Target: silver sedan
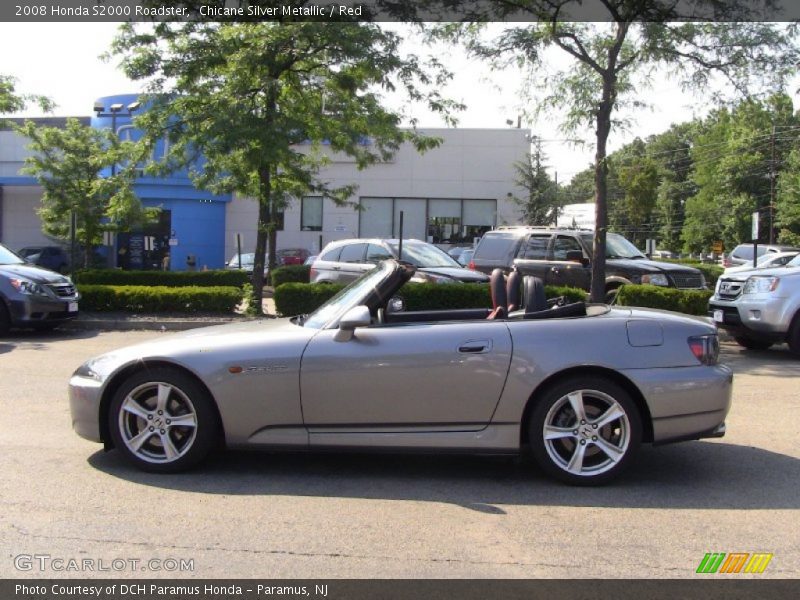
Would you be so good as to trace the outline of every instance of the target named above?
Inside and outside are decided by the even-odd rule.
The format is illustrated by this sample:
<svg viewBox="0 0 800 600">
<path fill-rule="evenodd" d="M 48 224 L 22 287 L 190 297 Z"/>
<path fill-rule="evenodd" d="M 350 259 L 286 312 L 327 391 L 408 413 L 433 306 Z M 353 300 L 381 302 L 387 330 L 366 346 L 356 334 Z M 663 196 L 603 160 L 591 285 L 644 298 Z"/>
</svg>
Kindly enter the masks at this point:
<svg viewBox="0 0 800 600">
<path fill-rule="evenodd" d="M 560 305 L 545 301 L 540 280 L 493 274 L 492 308 L 433 311 L 405 311 L 402 288 L 415 272 L 410 265 L 388 260 L 341 291 L 311 315 L 198 329 L 101 355 L 80 366 L 70 380 L 69 392 L 73 426 L 79 435 L 114 449 L 144 471 L 175 472 L 196 465 L 218 446 L 302 450 L 370 448 L 397 451 L 459 452 L 515 454 L 529 452 L 546 473 L 572 484 L 601 484 L 618 475 L 633 459 L 641 443 L 659 443 L 722 436 L 731 399 L 732 371 L 718 363 L 717 329 L 707 320 L 662 311 L 579 304 Z"/>
</svg>

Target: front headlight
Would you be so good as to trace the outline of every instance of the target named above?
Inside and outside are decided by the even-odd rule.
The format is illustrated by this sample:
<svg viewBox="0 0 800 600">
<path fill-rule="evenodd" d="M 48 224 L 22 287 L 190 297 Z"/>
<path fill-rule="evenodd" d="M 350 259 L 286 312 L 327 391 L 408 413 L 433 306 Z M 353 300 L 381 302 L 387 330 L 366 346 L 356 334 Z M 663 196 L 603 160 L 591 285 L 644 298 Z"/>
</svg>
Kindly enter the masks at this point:
<svg viewBox="0 0 800 600">
<path fill-rule="evenodd" d="M 28 295 L 49 296 L 44 286 L 26 279 L 16 278 L 11 278 L 10 281 L 11 285 L 20 293 Z"/>
<path fill-rule="evenodd" d="M 116 365 L 115 361 L 116 357 L 112 354 L 106 354 L 89 360 L 83 364 L 75 371 L 73 375 L 90 379 L 97 381 L 102 381 Z"/>
<path fill-rule="evenodd" d="M 647 284 L 659 286 L 669 286 L 669 282 L 665 274 L 646 274 L 642 276 L 641 281 L 642 284 Z"/>
<path fill-rule="evenodd" d="M 779 277 L 772 277 L 752 276 L 745 282 L 742 293 L 744 294 L 767 293 L 774 291 L 778 286 L 780 279 Z"/>
</svg>

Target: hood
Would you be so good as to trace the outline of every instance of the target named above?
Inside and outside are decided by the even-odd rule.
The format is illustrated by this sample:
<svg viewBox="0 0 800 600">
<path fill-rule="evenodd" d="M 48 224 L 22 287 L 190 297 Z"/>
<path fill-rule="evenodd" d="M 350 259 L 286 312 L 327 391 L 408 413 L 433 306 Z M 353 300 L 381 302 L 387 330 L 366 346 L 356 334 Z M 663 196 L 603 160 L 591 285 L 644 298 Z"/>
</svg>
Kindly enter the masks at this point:
<svg viewBox="0 0 800 600">
<path fill-rule="evenodd" d="M 607 259 L 607 264 L 620 267 L 626 269 L 639 270 L 645 273 L 684 273 L 700 274 L 700 270 L 686 265 L 681 264 L 664 262 L 647 259 L 629 259 L 615 258 L 613 259 Z"/>
<path fill-rule="evenodd" d="M 754 269 L 724 273 L 719 279 L 738 281 L 744 281 L 753 276 L 759 276 L 761 277 L 799 275 L 800 273 L 800 267 L 796 267 L 778 266 L 779 267 Z"/>
<path fill-rule="evenodd" d="M 0 265 L 0 275 L 5 275 L 11 277 L 18 276 L 40 284 L 69 283 L 71 282 L 69 278 L 63 275 L 42 267 L 25 263 L 27 264 L 4 264 Z"/>
<path fill-rule="evenodd" d="M 467 283 L 484 283 L 489 281 L 489 276 L 483 273 L 464 268 L 448 267 L 430 267 L 428 268 L 418 268 L 417 271 L 425 272 Z"/>
<path fill-rule="evenodd" d="M 291 354 L 299 357 L 308 340 L 316 334 L 318 330 L 295 325 L 287 318 L 250 321 L 198 328 L 171 334 L 166 334 L 156 339 L 117 349 L 90 359 L 87 363 L 96 372 L 106 377 L 127 365 L 142 359 L 167 360 L 184 366 L 194 371 L 198 365 L 205 363 L 217 364 L 229 357 L 240 355 L 255 356 L 263 354 L 266 348 L 277 346 L 294 348 Z"/>
</svg>

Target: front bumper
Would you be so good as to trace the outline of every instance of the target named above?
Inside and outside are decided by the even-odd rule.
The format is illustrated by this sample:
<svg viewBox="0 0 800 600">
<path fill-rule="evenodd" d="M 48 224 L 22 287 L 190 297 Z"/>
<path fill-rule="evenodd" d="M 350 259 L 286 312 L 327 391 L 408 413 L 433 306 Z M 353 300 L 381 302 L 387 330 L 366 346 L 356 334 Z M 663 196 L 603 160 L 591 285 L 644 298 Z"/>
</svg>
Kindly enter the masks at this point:
<svg viewBox="0 0 800 600">
<path fill-rule="evenodd" d="M 80 436 L 91 441 L 98 442 L 103 442 L 100 429 L 100 411 L 103 383 L 90 378 L 73 375 L 69 382 L 69 403 L 73 429 Z"/>
<path fill-rule="evenodd" d="M 40 296 L 17 294 L 8 300 L 9 309 L 12 325 L 18 327 L 30 327 L 40 324 L 50 324 L 62 322 L 76 318 L 78 314 L 78 296 L 61 299 L 57 299 Z"/>
<path fill-rule="evenodd" d="M 776 342 L 781 341 L 785 338 L 788 328 L 788 324 L 783 322 L 783 315 L 781 311 L 783 303 L 773 297 L 762 297 L 756 294 L 745 296 L 740 296 L 734 301 L 727 301 L 712 297 L 708 307 L 708 314 L 713 320 L 715 311 L 722 311 L 722 321 L 715 320 L 717 326 L 728 331 L 734 335 L 744 335 Z"/>
</svg>

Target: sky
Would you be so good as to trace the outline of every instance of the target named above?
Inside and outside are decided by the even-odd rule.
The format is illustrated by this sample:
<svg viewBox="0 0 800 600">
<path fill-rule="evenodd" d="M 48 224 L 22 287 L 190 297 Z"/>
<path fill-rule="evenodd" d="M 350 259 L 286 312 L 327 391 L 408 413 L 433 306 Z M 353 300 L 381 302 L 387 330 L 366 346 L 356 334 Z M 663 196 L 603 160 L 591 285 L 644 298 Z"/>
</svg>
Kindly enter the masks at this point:
<svg viewBox="0 0 800 600">
<path fill-rule="evenodd" d="M 129 81 L 119 70 L 115 61 L 105 62 L 99 58 L 110 46 L 118 25 L 113 23 L 0 23 L 0 73 L 17 78 L 17 92 L 46 95 L 55 101 L 57 107 L 53 114 L 57 116 L 91 116 L 94 100 L 102 96 L 141 91 L 140 84 Z M 505 128 L 508 120 L 516 127 L 518 115 L 524 114 L 525 103 L 521 89 L 523 74 L 514 67 L 494 72 L 487 64 L 468 58 L 459 47 L 438 47 L 434 53 L 454 72 L 455 77 L 444 93 L 468 106 L 458 117 L 458 126 L 473 128 Z M 704 116 L 710 107 L 705 101 L 682 93 L 675 82 L 656 73 L 647 96 L 651 106 L 630 114 L 633 123 L 626 132 L 613 130 L 609 142 L 609 149 L 613 151 L 638 136 L 643 138 L 664 131 L 672 124 Z M 565 182 L 592 164 L 594 151 L 591 145 L 580 147 L 565 140 L 566 136 L 557 128 L 557 115 L 548 115 L 535 123 L 523 118 L 522 125 L 542 140 L 551 177 L 557 174 L 558 182 Z M 406 107 L 417 117 L 420 128 L 445 126 L 441 119 L 420 107 Z M 547 59 L 557 67 L 564 58 L 557 50 Z M 30 108 L 16 116 L 42 116 L 38 109 Z M 411 51 L 426 52 L 410 40 L 405 46 Z M 388 103 L 403 104 L 399 98 L 389 98 Z M 590 141 L 594 131 L 586 130 L 584 137 Z"/>
</svg>

